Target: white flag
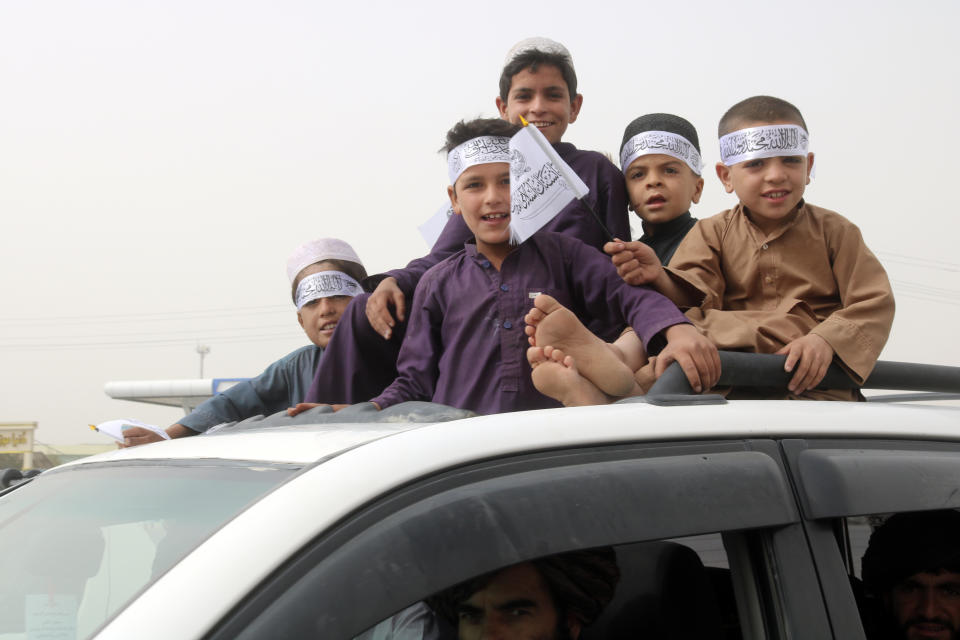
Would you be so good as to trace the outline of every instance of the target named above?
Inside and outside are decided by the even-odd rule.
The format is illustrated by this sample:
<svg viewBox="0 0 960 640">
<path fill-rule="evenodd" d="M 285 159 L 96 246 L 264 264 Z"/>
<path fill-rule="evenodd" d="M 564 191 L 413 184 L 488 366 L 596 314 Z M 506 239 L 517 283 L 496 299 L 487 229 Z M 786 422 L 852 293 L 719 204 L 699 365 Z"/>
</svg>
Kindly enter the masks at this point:
<svg viewBox="0 0 960 640">
<path fill-rule="evenodd" d="M 539 130 L 535 126 L 527 125 L 510 139 L 511 217 L 511 243 L 520 244 L 550 221 L 574 198 L 581 198 L 589 192 L 588 187 L 561 158 Z"/>
<path fill-rule="evenodd" d="M 448 198 L 436 211 L 431 217 L 422 224 L 417 227 L 421 235 L 431 249 L 439 238 L 450 216 L 454 215 L 453 208 Z"/>
</svg>

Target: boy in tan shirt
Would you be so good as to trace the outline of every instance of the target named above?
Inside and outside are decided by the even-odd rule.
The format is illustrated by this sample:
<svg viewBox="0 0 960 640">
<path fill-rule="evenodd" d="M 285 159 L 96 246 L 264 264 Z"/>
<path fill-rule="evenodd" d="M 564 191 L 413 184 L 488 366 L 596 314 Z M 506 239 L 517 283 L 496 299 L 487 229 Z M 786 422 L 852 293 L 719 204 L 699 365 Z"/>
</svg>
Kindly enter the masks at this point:
<svg viewBox="0 0 960 640">
<path fill-rule="evenodd" d="M 856 399 L 857 392 L 814 391 L 834 358 L 860 384 L 868 377 L 889 335 L 895 307 L 890 284 L 882 265 L 864 243 L 858 228 L 840 214 L 805 203 L 803 197 L 813 163 L 813 153 L 808 153 L 806 125 L 798 109 L 784 100 L 758 95 L 732 106 L 720 121 L 719 131 L 722 161 L 715 168 L 727 192 L 736 194 L 741 202 L 734 208 L 697 223 L 678 249 L 668 270 L 632 243 L 613 243 L 607 247 L 622 276 L 631 284 L 650 283 L 673 300 L 705 335 L 721 349 L 787 355 L 785 369 L 794 374 L 789 384 L 790 396 Z"/>
<path fill-rule="evenodd" d="M 720 120 L 719 131 L 722 161 L 715 168 L 727 192 L 738 195 L 738 206 L 698 222 L 678 248 L 668 268 L 663 267 L 651 249 L 637 242 L 612 242 L 605 247 L 622 277 L 630 284 L 649 284 L 671 299 L 719 349 L 786 355 L 785 370 L 793 373 L 786 393 L 766 389 L 748 396 L 855 400 L 861 397 L 857 391 L 815 390 L 834 358 L 858 384 L 868 377 L 888 337 L 894 315 L 894 298 L 884 269 L 865 244 L 858 228 L 840 214 L 805 203 L 803 197 L 813 163 L 805 123 L 798 109 L 784 100 L 758 95 L 734 105 Z M 635 370 L 639 388 L 647 388 L 654 378 L 651 363 Z M 531 332 L 536 345 L 545 346 L 536 333 L 551 314 L 534 313 Z M 562 349 L 566 346 L 555 329 L 549 339 Z M 619 340 L 617 349 L 629 357 L 629 346 Z M 549 364 L 569 367 L 576 362 L 555 360 Z"/>
</svg>

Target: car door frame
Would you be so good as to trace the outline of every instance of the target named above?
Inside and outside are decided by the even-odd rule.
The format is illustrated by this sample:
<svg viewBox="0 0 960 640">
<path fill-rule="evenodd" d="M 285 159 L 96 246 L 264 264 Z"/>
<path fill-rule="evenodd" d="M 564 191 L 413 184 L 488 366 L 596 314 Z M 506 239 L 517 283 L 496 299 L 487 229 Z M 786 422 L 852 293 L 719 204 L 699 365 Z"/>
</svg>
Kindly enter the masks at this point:
<svg viewBox="0 0 960 640">
<path fill-rule="evenodd" d="M 412 482 L 359 509 L 310 543 L 233 609 L 206 637 L 215 640 L 240 638 L 301 637 L 324 630 L 324 637 L 352 637 L 406 605 L 468 577 L 534 557 L 581 548 L 722 531 L 732 550 L 731 566 L 751 574 L 734 585 L 742 599 L 752 592 L 763 597 L 754 605 L 738 605 L 746 637 L 830 638 L 829 618 L 810 555 L 804 527 L 779 446 L 775 441 L 741 439 L 658 443 L 645 442 L 551 450 L 482 461 Z M 617 508 L 626 502 L 636 506 L 629 513 Z M 473 554 L 456 553 L 461 547 L 472 549 Z M 567 518 L 574 507 L 579 517 Z"/>
</svg>

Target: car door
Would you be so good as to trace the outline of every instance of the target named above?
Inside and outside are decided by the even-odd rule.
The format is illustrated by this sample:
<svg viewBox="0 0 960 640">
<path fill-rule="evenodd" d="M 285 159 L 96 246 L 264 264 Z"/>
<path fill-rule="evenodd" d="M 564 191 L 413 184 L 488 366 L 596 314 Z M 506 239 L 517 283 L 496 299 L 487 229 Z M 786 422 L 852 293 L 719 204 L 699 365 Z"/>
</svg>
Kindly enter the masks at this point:
<svg viewBox="0 0 960 640">
<path fill-rule="evenodd" d="M 408 606 L 465 579 L 531 559 L 578 549 L 613 546 L 622 565 L 620 591 L 595 625 L 610 630 L 612 611 L 630 601 L 630 589 L 666 590 L 649 581 L 651 556 L 687 557 L 693 570 L 681 583 L 709 585 L 702 591 L 680 589 L 681 628 L 705 610 L 720 614 L 713 629 L 699 637 L 738 638 L 816 638 L 861 636 L 833 636 L 793 493 L 777 443 L 768 439 L 674 443 L 640 443 L 545 451 L 481 461 L 403 486 L 358 510 L 319 537 L 239 605 L 208 637 L 213 638 L 352 638 Z M 592 634 L 588 626 L 582 638 L 615 637 Z M 649 620 L 636 620 L 636 625 L 656 624 Z"/>
<path fill-rule="evenodd" d="M 823 587 L 830 620 L 835 629 L 850 633 L 862 628 L 857 603 L 859 598 L 861 608 L 868 609 L 859 595 L 860 562 L 872 528 L 886 516 L 895 513 L 960 508 L 960 443 L 931 440 L 809 438 L 784 440 L 782 444 L 788 466 L 795 480 L 806 533 Z M 865 621 L 870 626 L 869 614 L 865 614 Z"/>
</svg>

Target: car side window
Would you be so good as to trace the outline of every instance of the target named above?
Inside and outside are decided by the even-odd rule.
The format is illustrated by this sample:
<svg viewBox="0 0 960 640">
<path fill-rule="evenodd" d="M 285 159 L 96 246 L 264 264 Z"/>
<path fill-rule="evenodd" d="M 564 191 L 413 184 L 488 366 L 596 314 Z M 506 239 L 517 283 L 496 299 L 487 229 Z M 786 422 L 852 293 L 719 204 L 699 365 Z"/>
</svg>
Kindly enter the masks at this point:
<svg viewBox="0 0 960 640">
<path fill-rule="evenodd" d="M 548 574 L 545 580 L 563 580 L 563 587 L 551 586 L 550 592 L 563 594 L 560 598 L 575 599 L 578 595 L 603 602 L 595 616 L 571 635 L 582 640 L 608 640 L 669 637 L 677 640 L 711 638 L 733 640 L 742 638 L 729 560 L 720 533 L 611 546 L 610 564 L 618 571 L 611 594 L 605 593 L 609 584 L 591 574 L 589 565 L 572 559 L 567 575 Z M 452 586 L 428 599 L 429 604 L 420 602 L 384 620 L 353 640 L 443 640 L 458 638 L 457 627 L 462 624 L 464 632 L 458 637 L 471 637 L 471 627 L 484 625 L 488 629 L 499 626 L 507 626 L 540 614 L 536 594 L 525 594 L 519 584 L 515 593 L 496 590 L 502 580 L 509 582 L 511 575 L 505 567 Z M 585 609 L 576 603 L 556 602 L 556 596 L 550 603 L 561 611 Z M 552 567 L 564 567 L 564 553 L 551 557 Z M 490 603 L 486 611 L 480 603 Z M 517 608 L 499 610 L 506 605 Z M 530 563 L 536 572 L 537 561 Z M 499 593 L 506 594 L 498 601 Z"/>
<path fill-rule="evenodd" d="M 868 639 L 927 637 L 957 637 L 960 632 L 960 512 L 952 509 L 878 514 L 842 518 L 837 523 L 837 539 L 843 545 L 852 589 Z"/>
<path fill-rule="evenodd" d="M 359 512 L 312 545 L 253 595 L 243 609 L 225 621 L 210 638 L 248 640 L 278 636 L 355 638 L 399 629 L 393 616 L 429 596 L 478 575 L 572 550 L 612 547 L 625 566 L 623 582 L 607 613 L 583 631 L 583 639 L 617 637 L 611 629 L 624 629 L 634 638 L 638 628 L 651 628 L 644 637 L 680 637 L 676 629 L 655 630 L 669 624 L 668 610 L 686 627 L 707 626 L 689 637 L 750 638 L 822 638 L 827 618 L 810 610 L 823 604 L 806 599 L 816 584 L 801 532 L 798 513 L 774 443 L 763 440 L 732 443 L 696 443 L 546 452 L 484 463 L 409 487 Z M 704 614 L 690 614 L 692 606 L 704 607 Z"/>
<path fill-rule="evenodd" d="M 947 531 L 946 524 L 920 525 L 928 517 L 960 518 L 955 510 L 960 507 L 960 443 L 930 440 L 810 438 L 781 440 L 787 462 L 795 473 L 799 498 L 826 602 L 838 624 L 857 623 L 868 638 L 910 637 L 891 618 L 891 609 L 884 601 L 891 599 L 890 582 L 879 585 L 870 577 L 869 562 L 864 562 L 872 537 L 894 519 L 915 522 L 907 530 L 913 533 Z M 894 567 L 900 565 L 918 550 L 934 549 L 933 539 L 917 538 L 914 542 L 893 544 L 882 565 Z M 951 609 L 942 609 L 929 629 L 941 629 L 941 637 L 956 637 L 957 631 L 950 633 L 937 625 L 952 618 Z M 960 529 L 955 538 L 936 542 L 953 547 L 960 536 Z M 848 614 L 854 605 L 861 612 L 860 621 Z M 859 631 L 847 627 L 843 632 L 846 637 Z M 959 613 L 956 622 L 949 623 L 960 629 Z"/>
</svg>

